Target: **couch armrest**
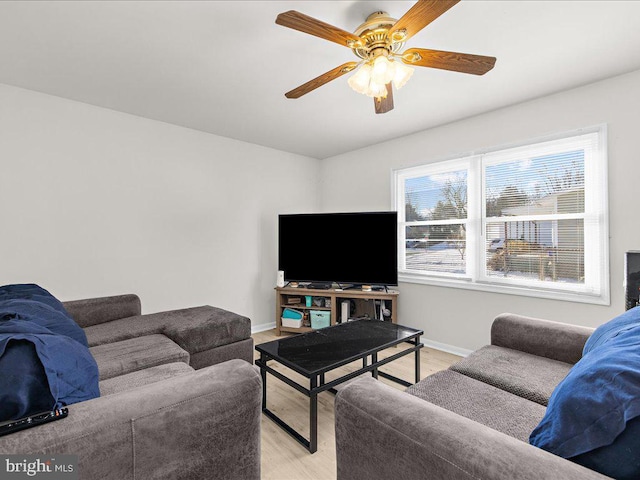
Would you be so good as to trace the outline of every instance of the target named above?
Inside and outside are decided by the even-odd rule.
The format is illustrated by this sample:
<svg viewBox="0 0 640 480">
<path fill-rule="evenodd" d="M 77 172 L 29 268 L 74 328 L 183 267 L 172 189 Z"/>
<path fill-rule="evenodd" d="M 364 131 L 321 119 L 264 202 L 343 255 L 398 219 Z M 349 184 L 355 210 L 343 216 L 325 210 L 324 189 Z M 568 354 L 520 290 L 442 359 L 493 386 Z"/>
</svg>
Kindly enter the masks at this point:
<svg viewBox="0 0 640 480">
<path fill-rule="evenodd" d="M 64 302 L 63 305 L 67 311 L 78 324 L 83 328 L 123 318 L 139 315 L 141 314 L 141 303 L 138 295 L 129 294 L 123 295 L 95 298 Z"/>
<path fill-rule="evenodd" d="M 491 344 L 524 352 L 568 363 L 575 364 L 582 356 L 582 352 L 585 342 L 595 329 L 528 317 L 509 313 L 505 313 L 496 317 L 491 327 Z"/>
<path fill-rule="evenodd" d="M 564 480 L 592 480 L 609 478 L 489 428 L 368 377 L 364 377 L 341 389 L 335 398 L 337 480 L 386 480 L 392 478 L 407 480 L 448 480 L 452 479 L 535 480 L 560 477 Z"/>
<path fill-rule="evenodd" d="M 261 379 L 255 368 L 243 360 L 232 360 L 187 374 L 117 394 L 71 405 L 68 418 L 16 433 L 0 438 L 0 451 L 4 454 L 64 454 L 79 455 L 79 478 L 125 479 L 204 478 L 226 480 L 260 479 L 260 467 Z"/>
</svg>

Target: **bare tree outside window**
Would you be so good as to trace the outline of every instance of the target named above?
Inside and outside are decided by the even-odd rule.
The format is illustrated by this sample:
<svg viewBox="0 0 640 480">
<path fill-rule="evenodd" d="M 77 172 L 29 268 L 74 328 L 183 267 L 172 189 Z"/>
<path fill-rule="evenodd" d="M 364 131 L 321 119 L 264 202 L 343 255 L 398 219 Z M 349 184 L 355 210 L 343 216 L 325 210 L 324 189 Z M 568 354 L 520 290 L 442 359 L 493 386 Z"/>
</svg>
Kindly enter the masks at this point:
<svg viewBox="0 0 640 480">
<path fill-rule="evenodd" d="M 458 174 L 454 178 L 446 180 L 441 190 L 442 200 L 438 202 L 430 216 L 430 220 L 466 219 L 468 206 L 467 201 L 467 184 L 466 177 Z M 442 240 L 453 244 L 460 254 L 464 261 L 466 248 L 466 224 L 444 224 L 431 227 L 430 238 L 435 239 Z"/>
</svg>

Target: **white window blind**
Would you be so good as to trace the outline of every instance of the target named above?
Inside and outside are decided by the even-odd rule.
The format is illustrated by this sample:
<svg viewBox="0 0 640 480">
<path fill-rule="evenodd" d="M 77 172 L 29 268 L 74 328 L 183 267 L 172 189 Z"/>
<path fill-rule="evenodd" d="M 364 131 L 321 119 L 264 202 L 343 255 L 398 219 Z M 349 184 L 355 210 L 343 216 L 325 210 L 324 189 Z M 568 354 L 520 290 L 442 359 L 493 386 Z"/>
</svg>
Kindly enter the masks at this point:
<svg viewBox="0 0 640 480">
<path fill-rule="evenodd" d="M 597 303 L 608 303 L 608 243 L 605 127 L 598 127 L 580 133 L 512 148 L 489 151 L 458 159 L 395 171 L 395 203 L 399 213 L 400 280 L 414 281 Z"/>
<path fill-rule="evenodd" d="M 449 274 L 466 274 L 466 263 L 465 259 L 466 247 L 467 203 L 467 169 L 458 168 L 444 172 L 411 178 L 407 178 L 405 185 L 405 211 L 408 221 L 405 227 L 406 247 L 410 251 L 417 250 L 418 255 L 406 254 L 405 259 L 407 268 Z M 430 256 L 423 253 L 429 252 Z"/>
</svg>

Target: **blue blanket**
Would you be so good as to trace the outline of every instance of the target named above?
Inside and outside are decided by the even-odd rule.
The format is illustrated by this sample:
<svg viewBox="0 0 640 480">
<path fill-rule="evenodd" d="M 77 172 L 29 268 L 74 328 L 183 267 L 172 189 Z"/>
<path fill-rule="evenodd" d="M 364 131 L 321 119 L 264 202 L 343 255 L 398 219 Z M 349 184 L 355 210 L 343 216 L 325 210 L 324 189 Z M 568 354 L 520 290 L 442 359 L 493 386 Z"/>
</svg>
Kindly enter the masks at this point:
<svg viewBox="0 0 640 480">
<path fill-rule="evenodd" d="M 98 397 L 99 393 L 98 381 L 99 377 L 97 365 L 88 349 L 85 333 L 70 317 L 60 302 L 47 291 L 35 284 L 0 286 L 0 421 L 18 418 L 42 411 Z"/>
</svg>

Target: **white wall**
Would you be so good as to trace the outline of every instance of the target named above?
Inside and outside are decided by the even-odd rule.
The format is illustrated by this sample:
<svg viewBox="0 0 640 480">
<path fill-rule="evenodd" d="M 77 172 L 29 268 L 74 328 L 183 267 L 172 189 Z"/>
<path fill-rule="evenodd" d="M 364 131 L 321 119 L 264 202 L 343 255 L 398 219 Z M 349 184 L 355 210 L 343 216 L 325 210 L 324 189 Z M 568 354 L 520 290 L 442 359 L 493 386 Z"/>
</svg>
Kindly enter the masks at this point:
<svg viewBox="0 0 640 480">
<path fill-rule="evenodd" d="M 275 303 L 273 290 L 277 265 L 277 213 L 317 210 L 319 161 L 304 157 L 0 84 L 0 283 L 37 282 L 63 300 L 135 292 L 141 297 L 145 313 L 206 304 L 228 309 L 250 317 L 254 326 L 274 322 Z"/>
<path fill-rule="evenodd" d="M 624 311 L 623 272 L 623 257 L 626 250 L 640 249 L 639 192 L 640 160 L 637 147 L 640 109 L 640 71 L 513 106 L 324 160 L 322 166 L 321 206 L 324 212 L 391 209 L 391 169 L 433 162 L 481 149 L 514 143 L 537 137 L 604 123 L 608 125 L 610 234 L 611 306 L 600 306 L 449 288 L 403 283 L 399 286 L 399 321 L 404 324 L 423 328 L 427 339 L 458 348 L 472 350 L 488 343 L 491 320 L 499 313 L 512 312 L 582 325 L 596 326 Z"/>
</svg>

